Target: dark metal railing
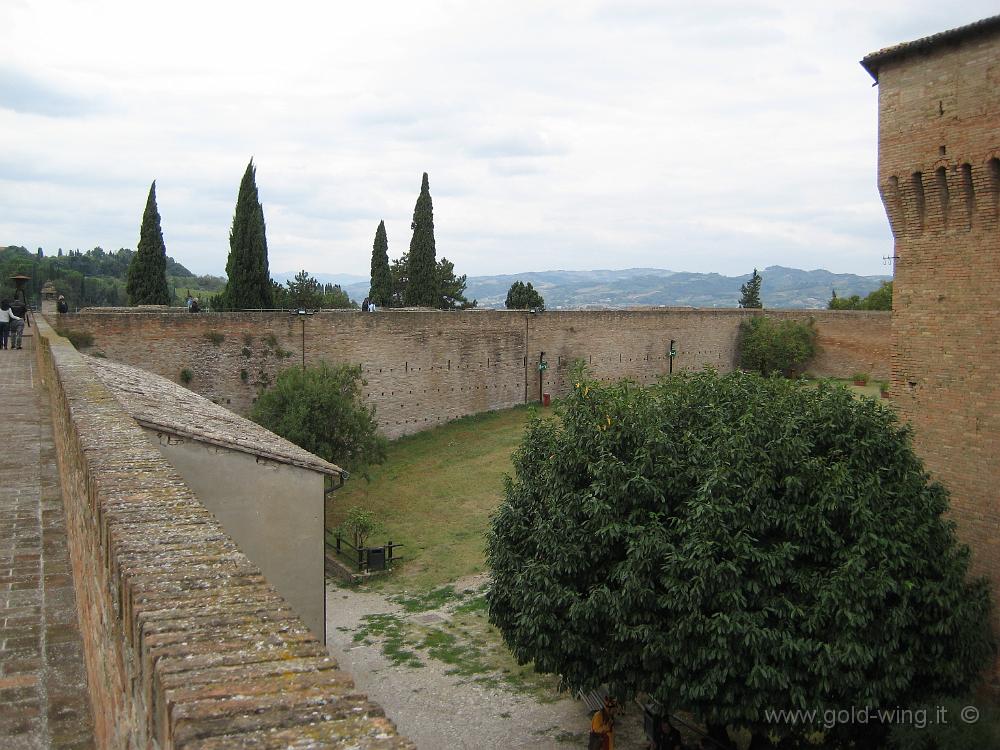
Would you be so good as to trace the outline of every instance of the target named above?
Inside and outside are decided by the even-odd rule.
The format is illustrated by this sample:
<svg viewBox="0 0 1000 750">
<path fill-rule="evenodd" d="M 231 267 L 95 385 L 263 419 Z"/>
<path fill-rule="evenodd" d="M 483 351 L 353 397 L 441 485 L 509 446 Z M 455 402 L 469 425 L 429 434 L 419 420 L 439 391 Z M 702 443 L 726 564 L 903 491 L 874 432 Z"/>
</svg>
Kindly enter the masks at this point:
<svg viewBox="0 0 1000 750">
<path fill-rule="evenodd" d="M 337 556 L 349 561 L 360 572 L 366 572 L 391 569 L 393 563 L 403 558 L 395 554 L 395 549 L 405 545 L 399 544 L 394 544 L 390 539 L 386 544 L 379 547 L 358 547 L 338 533 L 328 531 L 325 544 L 327 548 L 333 550 Z M 331 535 L 335 541 L 330 541 Z"/>
</svg>

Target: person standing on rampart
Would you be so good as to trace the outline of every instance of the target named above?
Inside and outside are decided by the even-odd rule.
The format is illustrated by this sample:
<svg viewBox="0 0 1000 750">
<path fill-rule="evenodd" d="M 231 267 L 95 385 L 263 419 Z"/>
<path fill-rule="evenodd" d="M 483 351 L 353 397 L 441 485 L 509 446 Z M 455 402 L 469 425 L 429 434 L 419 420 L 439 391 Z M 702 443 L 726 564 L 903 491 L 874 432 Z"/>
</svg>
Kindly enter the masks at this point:
<svg viewBox="0 0 1000 750">
<path fill-rule="evenodd" d="M 9 302 L 6 298 L 0 301 L 0 349 L 4 350 L 8 349 L 8 340 L 12 321 L 19 320 L 13 313 Z"/>
<path fill-rule="evenodd" d="M 25 325 L 30 326 L 30 321 L 28 313 L 28 307 L 22 298 L 16 297 L 10 307 L 11 315 L 9 344 L 10 342 L 10 349 L 22 349 L 22 338 Z"/>
</svg>

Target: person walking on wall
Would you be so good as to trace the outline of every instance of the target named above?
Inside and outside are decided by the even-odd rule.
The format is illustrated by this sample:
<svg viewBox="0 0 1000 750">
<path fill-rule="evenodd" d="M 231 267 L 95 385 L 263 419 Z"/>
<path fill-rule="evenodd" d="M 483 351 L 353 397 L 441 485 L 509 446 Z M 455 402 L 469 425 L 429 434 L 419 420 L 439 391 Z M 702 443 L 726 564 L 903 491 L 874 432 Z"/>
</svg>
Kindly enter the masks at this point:
<svg viewBox="0 0 1000 750">
<path fill-rule="evenodd" d="M 22 338 L 25 325 L 31 326 L 27 306 L 23 299 L 17 297 L 10 306 L 11 316 L 11 321 L 9 342 L 11 349 L 22 349 Z"/>
<path fill-rule="evenodd" d="M 68 305 L 63 295 L 59 295 L 57 305 L 57 312 L 60 314 L 64 314 L 68 313 Z"/>
<path fill-rule="evenodd" d="M 12 322 L 19 319 L 13 313 L 9 302 L 6 298 L 0 301 L 0 349 L 4 350 L 8 349 L 8 340 Z"/>
</svg>

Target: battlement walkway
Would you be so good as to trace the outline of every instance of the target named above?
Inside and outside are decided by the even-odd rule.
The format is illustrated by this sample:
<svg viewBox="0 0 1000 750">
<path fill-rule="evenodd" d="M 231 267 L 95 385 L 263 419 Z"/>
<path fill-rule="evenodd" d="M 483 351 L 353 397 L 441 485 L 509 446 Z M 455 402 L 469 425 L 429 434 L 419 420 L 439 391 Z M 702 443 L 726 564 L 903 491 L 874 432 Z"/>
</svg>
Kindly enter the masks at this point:
<svg viewBox="0 0 1000 750">
<path fill-rule="evenodd" d="M 3 395 L 0 411 L 0 603 L 0 747 L 12 750 L 43 748 L 93 748 L 93 724 L 68 551 L 64 512 L 53 440 L 48 393 L 36 370 L 33 337 L 25 337 L 22 350 L 0 350 L 0 380 Z"/>
</svg>

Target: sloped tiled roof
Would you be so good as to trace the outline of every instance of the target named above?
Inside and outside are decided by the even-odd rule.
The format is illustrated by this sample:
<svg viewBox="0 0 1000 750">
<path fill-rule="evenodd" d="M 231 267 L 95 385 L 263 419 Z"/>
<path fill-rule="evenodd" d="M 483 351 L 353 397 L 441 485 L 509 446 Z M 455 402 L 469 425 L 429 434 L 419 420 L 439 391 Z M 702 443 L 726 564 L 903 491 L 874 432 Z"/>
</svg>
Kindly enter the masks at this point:
<svg viewBox="0 0 1000 750">
<path fill-rule="evenodd" d="M 247 419 L 159 375 L 103 358 L 85 357 L 94 372 L 124 408 L 140 425 L 201 442 L 243 452 L 270 460 L 293 465 L 330 475 L 346 475 L 345 471 Z"/>
<path fill-rule="evenodd" d="M 863 58 L 860 63 L 877 82 L 879 69 L 884 62 L 919 52 L 927 52 L 936 47 L 945 43 L 954 43 L 975 36 L 1000 30 L 1000 14 L 977 21 L 973 23 L 938 33 L 912 41 L 894 45 L 870 54 Z"/>
</svg>

